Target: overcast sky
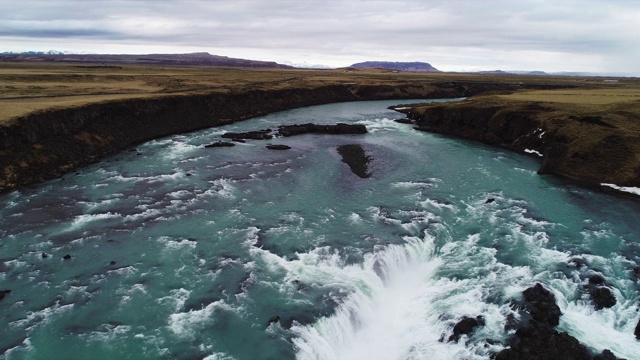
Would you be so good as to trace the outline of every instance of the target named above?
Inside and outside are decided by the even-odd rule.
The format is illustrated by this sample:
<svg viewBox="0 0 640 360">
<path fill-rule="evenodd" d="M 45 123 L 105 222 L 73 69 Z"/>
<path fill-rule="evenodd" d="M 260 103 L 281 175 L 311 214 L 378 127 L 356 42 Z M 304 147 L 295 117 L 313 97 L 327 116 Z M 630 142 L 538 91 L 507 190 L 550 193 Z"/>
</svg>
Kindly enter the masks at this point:
<svg viewBox="0 0 640 360">
<path fill-rule="evenodd" d="M 456 0 L 386 1 L 344 0 L 266 0 L 260 1 L 228 0 L 190 1 L 128 0 L 124 1 L 70 0 L 26 1 L 0 0 L 0 51 L 55 50 L 61 51 L 122 54 L 208 52 L 216 55 L 299 64 L 317 64 L 339 67 L 367 60 L 390 61 L 424 61 L 443 71 L 508 70 L 577 71 L 640 76 L 640 0 Z"/>
</svg>

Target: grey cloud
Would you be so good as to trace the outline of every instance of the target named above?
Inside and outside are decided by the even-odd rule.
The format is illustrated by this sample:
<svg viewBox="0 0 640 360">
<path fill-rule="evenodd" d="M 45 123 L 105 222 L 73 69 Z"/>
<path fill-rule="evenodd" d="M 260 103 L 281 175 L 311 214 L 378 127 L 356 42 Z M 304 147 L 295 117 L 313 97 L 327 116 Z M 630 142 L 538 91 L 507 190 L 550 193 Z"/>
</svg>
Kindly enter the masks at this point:
<svg viewBox="0 0 640 360">
<path fill-rule="evenodd" d="M 89 38 L 101 41 L 104 48 L 138 44 L 140 49 L 150 46 L 166 46 L 167 52 L 185 47 L 238 53 L 259 54 L 264 59 L 275 53 L 291 58 L 274 60 L 301 62 L 312 56 L 314 61 L 389 60 L 394 61 L 439 59 L 441 68 L 453 63 L 458 67 L 490 66 L 496 60 L 482 54 L 502 54 L 503 59 L 498 65 L 515 69 L 534 64 L 531 60 L 523 61 L 522 54 L 536 52 L 541 58 L 540 63 L 561 68 L 562 64 L 552 64 L 563 59 L 585 59 L 593 71 L 605 71 L 608 58 L 632 72 L 640 73 L 640 66 L 630 59 L 635 56 L 640 45 L 634 30 L 640 14 L 640 3 L 629 1 L 566 0 L 562 1 L 534 0 L 513 1 L 499 0 L 366 1 L 362 0 L 328 1 L 296 1 L 278 0 L 262 1 L 228 0 L 210 1 L 25 1 L 17 2 L 0 0 L 1 8 L 9 10 L 0 14 L 0 50 L 5 49 L 17 38 L 47 39 L 48 47 L 56 46 L 65 49 L 65 44 L 81 44 L 83 39 Z"/>
</svg>

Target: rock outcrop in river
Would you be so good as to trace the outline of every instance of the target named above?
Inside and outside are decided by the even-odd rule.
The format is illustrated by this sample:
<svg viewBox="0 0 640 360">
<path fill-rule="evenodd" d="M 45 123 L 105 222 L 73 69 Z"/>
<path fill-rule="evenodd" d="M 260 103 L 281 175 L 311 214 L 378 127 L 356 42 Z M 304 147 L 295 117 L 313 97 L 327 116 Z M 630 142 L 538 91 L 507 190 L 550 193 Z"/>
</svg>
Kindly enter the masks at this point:
<svg viewBox="0 0 640 360">
<path fill-rule="evenodd" d="M 76 168 L 86 165 L 140 143 L 159 137 L 227 124 L 287 109 L 345 101 L 424 98 L 451 98 L 469 96 L 489 91 L 511 91 L 521 88 L 548 88 L 548 85 L 533 85 L 487 82 L 454 82 L 435 83 L 408 82 L 404 85 L 372 85 L 350 84 L 271 90 L 250 90 L 239 93 L 222 93 L 164 96 L 152 98 L 126 99 L 90 104 L 73 108 L 55 109 L 37 112 L 18 118 L 7 126 L 0 126 L 0 193 L 60 176 Z"/>
</svg>

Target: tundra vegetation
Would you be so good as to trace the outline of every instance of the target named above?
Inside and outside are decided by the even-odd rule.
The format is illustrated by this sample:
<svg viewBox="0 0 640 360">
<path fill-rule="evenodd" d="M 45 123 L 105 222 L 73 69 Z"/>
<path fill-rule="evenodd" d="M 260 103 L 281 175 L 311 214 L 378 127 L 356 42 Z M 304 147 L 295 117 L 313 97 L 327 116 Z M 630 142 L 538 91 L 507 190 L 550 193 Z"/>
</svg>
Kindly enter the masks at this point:
<svg viewBox="0 0 640 360">
<path fill-rule="evenodd" d="M 194 108 L 191 118 L 214 117 L 202 109 L 223 108 L 233 96 L 245 97 L 232 110 L 219 115 L 220 123 L 244 119 L 287 108 L 331 101 L 429 97 L 470 97 L 467 101 L 426 106 L 418 105 L 405 112 L 424 130 L 453 134 L 517 150 L 544 154 L 541 172 L 552 173 L 591 185 L 607 182 L 622 186 L 640 186 L 640 78 L 577 77 L 528 75 L 401 72 L 381 69 L 360 69 L 348 68 L 327 70 L 282 68 L 141 65 L 137 64 L 102 64 L 31 62 L 0 62 L 0 162 L 3 167 L 0 192 L 56 176 L 150 138 L 214 125 L 176 117 Z M 434 126 L 434 108 L 453 115 L 457 113 L 464 119 L 445 119 L 448 125 Z M 58 138 L 46 137 L 46 123 L 65 117 L 70 120 L 50 126 Z M 126 123 L 146 118 L 137 130 L 126 129 Z M 141 134 L 158 122 L 163 124 L 155 133 Z M 183 129 L 165 122 L 194 122 Z M 320 99 L 317 95 L 330 88 L 337 93 Z M 289 99 L 306 90 L 308 99 Z M 280 92 L 278 96 L 269 99 L 264 94 Z M 68 141 L 75 142 L 72 147 L 59 145 Z M 112 117 L 108 110 L 112 105 L 114 110 Z M 166 110 L 180 106 L 173 113 Z M 79 153 L 86 159 L 75 159 Z M 110 133 L 111 126 L 120 128 Z"/>
</svg>

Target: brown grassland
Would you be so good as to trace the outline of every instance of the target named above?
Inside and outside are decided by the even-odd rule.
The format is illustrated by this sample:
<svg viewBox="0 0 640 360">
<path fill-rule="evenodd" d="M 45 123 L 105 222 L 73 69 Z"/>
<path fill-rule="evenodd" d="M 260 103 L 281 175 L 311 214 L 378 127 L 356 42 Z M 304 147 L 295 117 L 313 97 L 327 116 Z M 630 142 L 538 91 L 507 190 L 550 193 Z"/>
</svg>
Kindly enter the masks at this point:
<svg viewBox="0 0 640 360">
<path fill-rule="evenodd" d="M 145 99 L 210 94 L 241 94 L 253 90 L 285 90 L 314 89 L 329 85 L 389 86 L 409 85 L 420 89 L 420 93 L 445 94 L 442 89 L 464 88 L 463 94 L 478 94 L 465 101 L 433 105 L 446 111 L 458 109 L 460 114 L 486 113 L 490 108 L 500 124 L 506 113 L 525 116 L 553 136 L 544 145 L 560 142 L 566 147 L 562 156 L 550 163 L 550 172 L 572 179 L 593 184 L 612 182 L 622 185 L 640 186 L 640 78 L 620 78 L 448 73 L 423 73 L 401 72 L 378 69 L 336 69 L 330 70 L 148 65 L 117 65 L 70 63 L 58 63 L 0 62 L 0 127 L 27 123 L 21 121 L 31 114 L 49 114 L 54 119 L 56 110 L 80 107 L 85 105 L 131 99 Z M 19 166 L 38 169 L 37 160 L 32 164 L 13 164 L 11 148 L 2 151 L 9 166 L 5 170 Z M 431 105 L 422 105 L 412 108 L 413 116 L 421 117 Z M 24 183 L 33 183 L 40 173 L 31 174 L 28 170 Z M 20 184 L 6 179 L 6 184 Z M 68 168 L 63 164 L 58 170 Z M 7 179 L 15 177 L 11 172 Z"/>
<path fill-rule="evenodd" d="M 79 106 L 91 103 L 133 98 L 143 98 L 193 94 L 241 92 L 252 89 L 268 90 L 301 87 L 314 87 L 332 84 L 386 84 L 390 85 L 412 82 L 433 83 L 447 81 L 466 81 L 563 85 L 576 87 L 580 89 L 556 91 L 529 91 L 503 97 L 502 100 L 538 101 L 568 104 L 607 104 L 638 100 L 640 96 L 640 82 L 636 79 L 620 79 L 618 83 L 605 83 L 603 78 L 467 74 L 447 73 L 414 73 L 379 70 L 362 70 L 344 69 L 328 70 L 204 67 L 181 67 L 141 65 L 105 66 L 59 63 L 22 63 L 0 62 L 0 124 L 8 124 L 13 119 L 37 111 Z"/>
</svg>

